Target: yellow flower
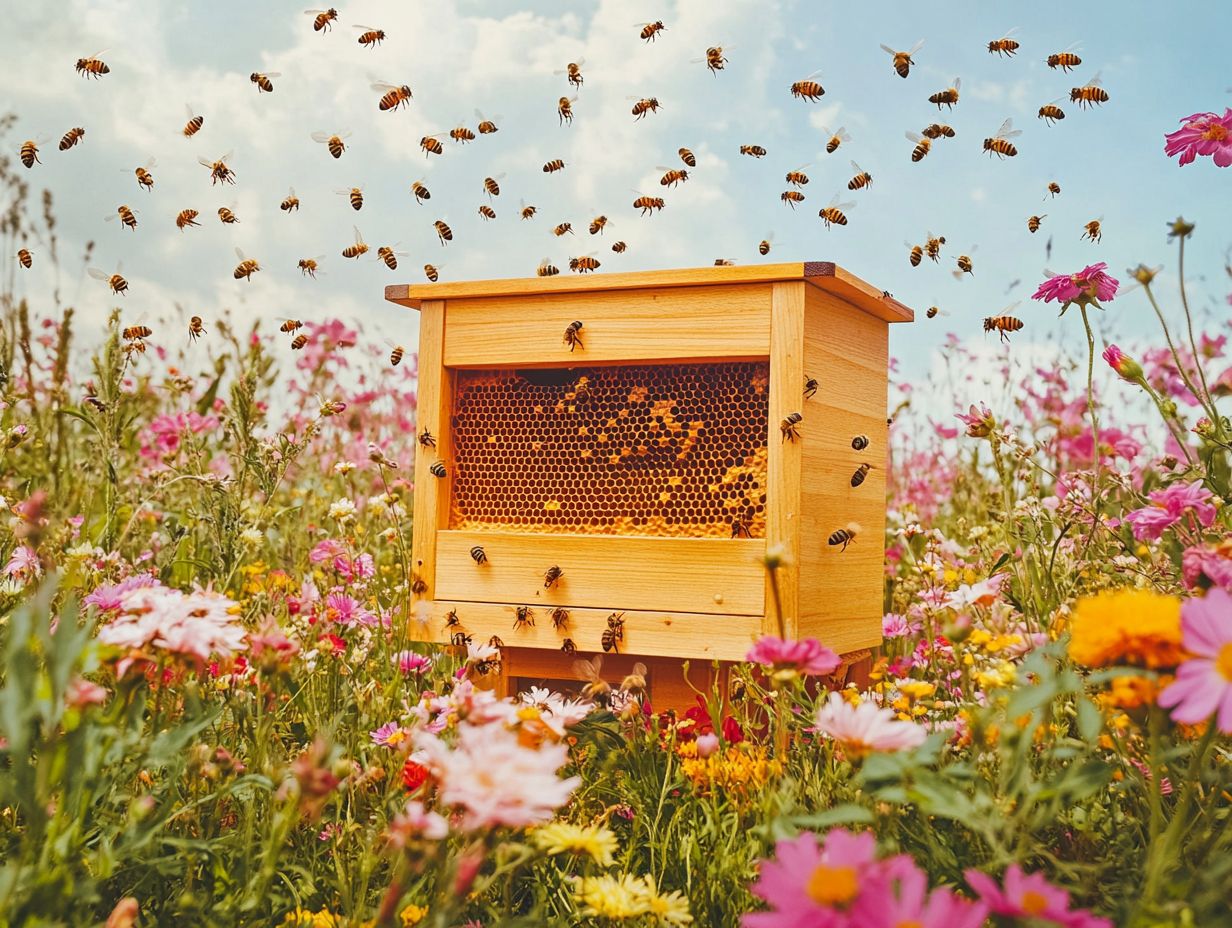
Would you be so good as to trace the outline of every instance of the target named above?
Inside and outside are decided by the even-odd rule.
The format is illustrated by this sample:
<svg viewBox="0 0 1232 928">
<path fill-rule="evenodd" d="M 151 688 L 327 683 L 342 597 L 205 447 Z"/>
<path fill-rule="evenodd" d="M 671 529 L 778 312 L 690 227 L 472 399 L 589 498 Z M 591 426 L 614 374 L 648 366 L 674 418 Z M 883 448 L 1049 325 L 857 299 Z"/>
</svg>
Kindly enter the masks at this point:
<svg viewBox="0 0 1232 928">
<path fill-rule="evenodd" d="M 681 772 L 700 790 L 718 789 L 738 797 L 750 796 L 762 789 L 770 778 L 782 775 L 782 764 L 778 760 L 769 759 L 766 748 L 744 744 L 730 746 L 723 752 L 717 752 L 704 759 L 695 757 L 696 751 L 681 752 Z"/>
<path fill-rule="evenodd" d="M 1172 681 L 1172 677 L 1168 675 L 1155 679 L 1135 675 L 1112 678 L 1109 682 L 1107 692 L 1100 694 L 1098 698 L 1100 704 L 1107 708 L 1130 710 L 1154 704 L 1159 692 Z"/>
<path fill-rule="evenodd" d="M 428 908 L 412 904 L 402 909 L 399 915 L 400 923 L 403 928 L 410 928 L 420 923 L 426 918 L 429 913 Z"/>
<path fill-rule="evenodd" d="M 693 923 L 693 918 L 690 912 L 688 899 L 678 890 L 663 895 L 657 889 L 653 877 L 648 875 L 642 878 L 647 891 L 648 912 L 660 926 L 680 926 Z"/>
<path fill-rule="evenodd" d="M 1002 661 L 992 666 L 976 672 L 974 678 L 978 685 L 986 691 L 1006 687 L 1013 683 L 1016 678 L 1016 668 L 1010 661 Z"/>
<path fill-rule="evenodd" d="M 627 919 L 636 918 L 649 912 L 649 905 L 645 882 L 628 874 L 617 877 L 607 875 L 577 878 L 574 888 L 574 900 L 582 907 L 580 912 L 583 916 L 613 919 Z"/>
<path fill-rule="evenodd" d="M 1069 656 L 1077 663 L 1093 668 L 1125 664 L 1156 669 L 1175 667 L 1183 658 L 1179 599 L 1147 590 L 1120 590 L 1081 599 L 1075 604 L 1070 623 Z"/>
<path fill-rule="evenodd" d="M 588 856 L 597 864 L 604 867 L 612 867 L 618 844 L 615 834 L 603 826 L 585 827 L 563 822 L 552 822 L 533 830 L 530 835 L 535 846 L 549 855 L 568 853 Z"/>
<path fill-rule="evenodd" d="M 282 925 L 292 928 L 342 928 L 343 922 L 340 918 L 324 909 L 314 913 L 307 909 L 298 907 L 285 915 Z"/>
</svg>

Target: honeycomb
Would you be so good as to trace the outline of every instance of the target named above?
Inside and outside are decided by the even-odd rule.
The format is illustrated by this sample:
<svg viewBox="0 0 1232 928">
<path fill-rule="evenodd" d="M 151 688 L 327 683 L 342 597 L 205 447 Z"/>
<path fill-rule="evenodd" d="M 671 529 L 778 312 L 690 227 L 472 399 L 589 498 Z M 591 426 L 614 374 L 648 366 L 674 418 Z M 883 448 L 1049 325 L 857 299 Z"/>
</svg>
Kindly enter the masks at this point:
<svg viewBox="0 0 1232 928">
<path fill-rule="evenodd" d="M 461 370 L 456 373 L 452 426 L 454 455 L 451 529 L 687 537 L 731 537 L 734 532 L 756 538 L 765 536 L 769 370 L 766 361 L 531 370 Z"/>
</svg>

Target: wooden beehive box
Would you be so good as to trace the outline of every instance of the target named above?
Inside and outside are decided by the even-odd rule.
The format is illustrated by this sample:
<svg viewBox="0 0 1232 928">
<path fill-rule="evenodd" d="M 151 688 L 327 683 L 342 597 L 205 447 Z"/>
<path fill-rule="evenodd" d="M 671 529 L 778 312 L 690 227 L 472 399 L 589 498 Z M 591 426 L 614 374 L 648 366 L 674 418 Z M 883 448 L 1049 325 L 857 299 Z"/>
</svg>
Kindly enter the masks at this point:
<svg viewBox="0 0 1232 928">
<path fill-rule="evenodd" d="M 601 651 L 610 615 L 623 614 L 623 638 L 605 666 L 617 674 L 638 658 L 649 664 L 651 695 L 657 705 L 692 703 L 679 672 L 681 659 L 741 661 L 757 634 L 778 631 L 762 555 L 777 547 L 786 558 L 779 585 L 788 636 L 813 636 L 843 654 L 880 643 L 882 609 L 888 323 L 912 320 L 912 310 L 830 262 L 812 262 L 600 275 L 389 286 L 385 298 L 420 311 L 418 424 L 435 438 L 435 447 L 419 446 L 415 475 L 412 558 L 418 599 L 430 601 L 430 619 L 419 635 L 443 643 L 459 630 L 481 643 L 496 635 L 504 645 L 502 671 L 509 688 L 528 682 L 570 680 L 574 657 Z M 853 521 L 863 529 L 845 550 L 826 539 Z M 784 440 L 780 425 L 799 413 L 798 440 Z M 582 345 L 570 350 L 563 333 L 576 320 Z M 862 484 L 852 487 L 852 476 L 863 462 L 873 465 Z M 562 629 L 551 620 L 557 606 L 569 613 Z M 519 607 L 528 607 L 533 624 L 517 621 Z M 809 377 L 819 382 L 813 397 L 803 396 Z M 553 566 L 563 573 L 548 587 L 545 574 Z M 855 436 L 868 436 L 867 448 L 853 449 Z M 578 654 L 562 653 L 568 638 Z"/>
</svg>

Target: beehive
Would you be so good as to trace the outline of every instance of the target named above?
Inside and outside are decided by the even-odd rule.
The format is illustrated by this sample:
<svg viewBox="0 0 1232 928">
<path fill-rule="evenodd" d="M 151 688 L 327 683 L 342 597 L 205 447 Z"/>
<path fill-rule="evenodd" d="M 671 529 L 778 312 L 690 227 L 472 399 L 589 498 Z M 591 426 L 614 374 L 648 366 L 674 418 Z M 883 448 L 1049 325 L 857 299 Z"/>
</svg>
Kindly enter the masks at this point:
<svg viewBox="0 0 1232 928">
<path fill-rule="evenodd" d="M 430 622 L 415 633 L 445 643 L 459 631 L 477 641 L 500 638 L 506 682 L 572 679 L 572 660 L 601 650 L 610 615 L 623 619 L 623 638 L 607 662 L 614 671 L 638 658 L 650 664 L 652 698 L 658 705 L 693 702 L 680 676 L 680 658 L 739 661 L 757 634 L 778 629 L 762 558 L 769 549 L 785 554 L 778 591 L 788 635 L 814 636 L 843 653 L 879 643 L 882 591 L 888 323 L 911 320 L 911 310 L 829 262 L 388 287 L 386 299 L 420 309 L 419 428 L 428 430 L 436 446 L 420 446 L 417 462 L 412 552 L 416 597 L 429 601 Z M 853 522 L 862 528 L 849 546 L 827 544 L 831 534 Z M 563 333 L 579 321 L 581 345 L 568 345 Z M 862 463 L 873 466 L 855 487 L 851 478 Z M 812 377 L 819 388 L 806 398 L 804 384 Z M 797 414 L 794 438 L 781 430 Z"/>
</svg>

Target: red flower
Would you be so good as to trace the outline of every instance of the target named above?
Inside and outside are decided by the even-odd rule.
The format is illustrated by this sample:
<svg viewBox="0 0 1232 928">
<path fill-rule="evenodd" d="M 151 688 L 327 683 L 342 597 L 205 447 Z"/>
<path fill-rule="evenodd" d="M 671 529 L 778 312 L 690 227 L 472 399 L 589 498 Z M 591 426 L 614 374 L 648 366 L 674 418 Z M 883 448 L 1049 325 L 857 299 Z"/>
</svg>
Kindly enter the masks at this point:
<svg viewBox="0 0 1232 928">
<path fill-rule="evenodd" d="M 405 762 L 402 769 L 402 780 L 404 787 L 408 793 L 414 793 L 426 782 L 429 776 L 429 772 L 427 768 L 413 760 L 408 758 Z"/>
</svg>

